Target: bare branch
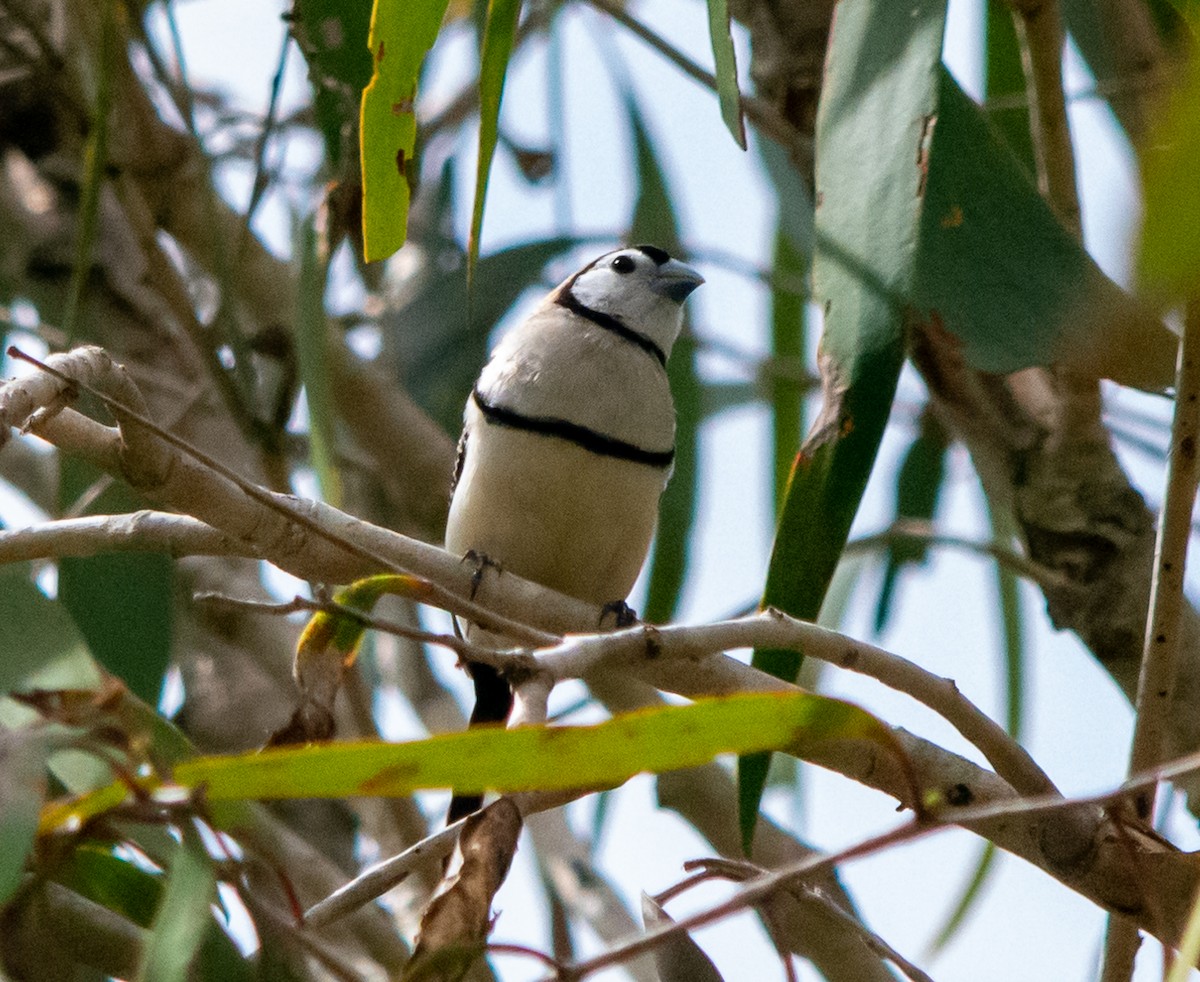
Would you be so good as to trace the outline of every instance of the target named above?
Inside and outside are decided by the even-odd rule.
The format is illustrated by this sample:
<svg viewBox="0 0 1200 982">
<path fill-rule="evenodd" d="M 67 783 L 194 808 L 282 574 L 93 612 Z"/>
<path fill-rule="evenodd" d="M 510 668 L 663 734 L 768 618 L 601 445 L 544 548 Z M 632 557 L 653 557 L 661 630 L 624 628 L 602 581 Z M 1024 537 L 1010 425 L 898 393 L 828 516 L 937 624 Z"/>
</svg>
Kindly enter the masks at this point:
<svg viewBox="0 0 1200 982">
<path fill-rule="evenodd" d="M 134 551 L 162 552 L 177 558 L 190 555 L 254 557 L 251 549 L 211 526 L 192 517 L 148 510 L 116 515 L 96 515 L 48 522 L 17 529 L 0 530 L 0 563 L 40 559 L 91 556 L 103 553 Z"/>
</svg>

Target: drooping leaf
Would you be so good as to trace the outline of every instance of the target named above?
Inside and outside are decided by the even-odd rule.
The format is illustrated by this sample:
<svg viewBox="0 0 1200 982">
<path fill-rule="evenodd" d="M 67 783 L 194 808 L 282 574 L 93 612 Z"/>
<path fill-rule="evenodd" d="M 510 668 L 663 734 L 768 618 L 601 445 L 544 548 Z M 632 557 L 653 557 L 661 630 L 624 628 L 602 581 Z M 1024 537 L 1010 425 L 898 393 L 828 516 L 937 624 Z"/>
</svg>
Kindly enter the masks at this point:
<svg viewBox="0 0 1200 982">
<path fill-rule="evenodd" d="M 904 353 L 905 299 L 912 291 L 930 122 L 936 116 L 945 0 L 928 0 L 907 4 L 850 0 L 839 5 L 832 32 L 817 123 L 817 242 L 813 273 L 814 292 L 824 311 L 821 372 L 824 384 L 824 407 L 793 465 L 773 547 L 762 603 L 806 619 L 816 619 L 874 462 L 888 416 Z M 766 754 L 739 761 L 739 814 L 744 847 L 749 851 L 769 762 Z M 798 652 L 760 649 L 753 654 L 753 665 L 781 678 L 794 679 L 801 660 Z"/>
<path fill-rule="evenodd" d="M 211 921 L 210 907 L 216 898 L 216 880 L 214 868 L 194 829 L 185 827 L 183 839 L 168 873 L 159 908 L 154 920 L 150 938 L 144 950 L 137 982 L 185 982 L 189 977 L 189 969 Z"/>
<path fill-rule="evenodd" d="M 80 895 L 117 913 L 141 927 L 150 928 L 163 896 L 165 878 L 162 873 L 148 869 L 116 854 L 113 849 L 93 842 L 84 842 L 72 849 L 53 872 L 54 879 Z M 233 982 L 257 977 L 211 912 L 197 957 L 195 977 Z M 181 847 L 172 841 L 172 855 Z"/>
<path fill-rule="evenodd" d="M 724 982 L 713 962 L 688 933 L 679 933 L 654 947 L 653 952 L 657 971 L 661 982 Z M 642 897 L 643 920 L 647 929 L 673 924 L 674 920 L 666 912 L 653 898 L 643 892 Z"/>
<path fill-rule="evenodd" d="M 525 727 L 511 730 L 479 728 L 408 743 L 334 743 L 227 756 L 202 757 L 180 763 L 173 774 L 176 781 L 191 788 L 204 784 L 208 800 L 407 795 L 422 788 L 454 788 L 462 793 L 540 789 L 599 788 L 617 784 L 640 772 L 658 772 L 700 765 L 720 753 L 782 749 L 801 754 L 830 740 L 867 739 L 904 759 L 889 728 L 866 711 L 840 700 L 802 692 L 745 694 L 635 712 L 593 726 Z"/>
<path fill-rule="evenodd" d="M 461 253 L 451 253 L 431 268 L 414 293 L 395 312 L 384 315 L 383 326 L 395 343 L 402 372 L 400 383 L 427 412 L 449 432 L 456 434 L 461 429 L 463 405 L 486 357 L 490 331 L 528 286 L 536 285 L 546 264 L 579 243 L 575 238 L 559 237 L 516 245 L 490 254 L 479 261 L 474 274 L 473 296 L 469 302 Z"/>
<path fill-rule="evenodd" d="M 416 82 L 421 63 L 436 38 L 448 1 L 410 2 L 406 0 L 375 0 L 369 34 L 369 47 L 373 62 L 373 74 L 361 97 L 361 146 L 363 185 L 363 232 L 366 261 L 385 259 L 402 246 L 406 238 L 410 191 L 409 169 L 415 150 L 416 126 L 415 112 Z"/>
<path fill-rule="evenodd" d="M 805 421 L 805 390 L 798 379 L 777 372 L 770 378 L 770 399 L 772 424 L 773 496 L 776 512 L 782 507 L 792 464 L 800 447 Z M 805 297 L 776 286 L 771 291 L 771 354 L 777 363 L 804 364 L 807 340 L 807 306 Z M 776 278 L 800 278 L 807 272 L 808 256 L 798 251 L 782 224 L 782 215 L 776 231 L 773 271 Z"/>
<path fill-rule="evenodd" d="M 658 623 L 669 621 L 677 608 L 687 572 L 691 533 L 695 518 L 698 493 L 698 434 L 703 396 L 696 365 L 697 345 L 687 333 L 688 320 L 686 307 L 684 333 L 673 348 L 667 369 L 676 413 L 675 468 L 660 502 L 658 527 L 649 564 L 649 577 L 643 618 Z M 631 91 L 625 88 L 624 101 L 634 137 L 638 189 L 629 237 L 630 241 L 656 244 L 678 258 L 682 255 L 677 218 L 665 176 L 652 139 Z"/>
<path fill-rule="evenodd" d="M 776 365 L 792 364 L 798 367 L 806 364 L 808 328 L 807 295 L 785 287 L 790 283 L 803 283 L 809 275 L 815 243 L 813 202 L 808 190 L 785 150 L 772 141 L 758 140 L 757 147 L 775 191 L 777 212 L 771 296 L 771 353 Z M 768 379 L 772 417 L 773 500 L 777 516 L 782 506 L 789 476 L 805 430 L 805 389 L 800 380 L 777 371 Z"/>
<path fill-rule="evenodd" d="M 1152 391 L 1163 390 L 1173 382 L 1177 337 L 1107 278 L 1071 234 L 1063 228 L 1004 142 L 946 70 L 940 71 L 938 105 L 928 157 L 914 302 L 931 332 L 947 331 L 961 343 L 962 358 L 974 369 L 1006 374 L 1029 366 L 1065 363 L 1080 371 Z M 1185 255 L 1188 247 L 1175 244 Z M 1200 235 L 1192 236 L 1200 249 Z"/>
<path fill-rule="evenodd" d="M 731 32 L 731 19 L 727 0 L 707 0 L 707 7 L 710 36 L 714 59 L 718 95 L 723 121 L 739 147 L 744 151 L 747 147 L 744 119 L 737 76 L 736 55 Z"/>
<path fill-rule="evenodd" d="M 504 85 L 521 9 L 521 0 L 488 0 L 482 47 L 479 78 L 480 94 L 480 123 L 475 190 L 467 253 L 467 282 L 473 281 L 474 267 L 478 259 L 485 201 L 492 162 L 498 138 L 500 110 Z"/>
<path fill-rule="evenodd" d="M 304 386 L 309 424 L 309 459 L 315 471 L 323 500 L 336 507 L 342 507 L 342 483 L 336 455 L 336 415 L 328 355 L 328 343 L 324 299 L 328 267 L 318 254 L 317 234 L 313 219 L 308 219 L 300 230 L 300 262 L 298 315 L 296 327 L 296 345 L 301 379 Z"/>
</svg>

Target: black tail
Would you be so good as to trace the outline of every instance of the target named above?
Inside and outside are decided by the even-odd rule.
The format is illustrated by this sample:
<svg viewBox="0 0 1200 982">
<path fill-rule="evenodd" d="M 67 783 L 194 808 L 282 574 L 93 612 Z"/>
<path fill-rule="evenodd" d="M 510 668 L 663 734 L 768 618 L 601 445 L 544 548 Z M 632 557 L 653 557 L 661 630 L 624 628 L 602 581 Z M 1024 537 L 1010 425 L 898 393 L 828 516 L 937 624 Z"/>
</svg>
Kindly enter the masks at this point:
<svg viewBox="0 0 1200 982">
<path fill-rule="evenodd" d="M 495 668 L 476 662 L 467 664 L 472 677 L 475 691 L 475 703 L 470 719 L 470 726 L 506 722 L 513 705 L 512 692 L 507 682 Z M 450 824 L 478 810 L 482 806 L 483 794 L 456 795 L 451 799 L 446 822 Z"/>
</svg>

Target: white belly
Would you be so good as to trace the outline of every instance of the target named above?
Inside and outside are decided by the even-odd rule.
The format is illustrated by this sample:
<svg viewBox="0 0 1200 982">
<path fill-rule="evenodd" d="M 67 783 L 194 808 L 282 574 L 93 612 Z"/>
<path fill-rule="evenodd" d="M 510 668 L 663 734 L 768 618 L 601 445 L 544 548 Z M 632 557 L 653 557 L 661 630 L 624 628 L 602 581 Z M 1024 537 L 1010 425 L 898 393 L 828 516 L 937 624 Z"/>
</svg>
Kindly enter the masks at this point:
<svg viewBox="0 0 1200 982">
<path fill-rule="evenodd" d="M 472 549 L 499 563 L 506 570 L 582 600 L 601 604 L 626 598 L 646 557 L 657 518 L 658 504 L 669 470 L 593 453 L 562 439 L 486 423 L 472 405 L 468 412 L 469 435 L 463 469 L 451 505 L 446 534 L 446 549 L 460 555 Z"/>
</svg>

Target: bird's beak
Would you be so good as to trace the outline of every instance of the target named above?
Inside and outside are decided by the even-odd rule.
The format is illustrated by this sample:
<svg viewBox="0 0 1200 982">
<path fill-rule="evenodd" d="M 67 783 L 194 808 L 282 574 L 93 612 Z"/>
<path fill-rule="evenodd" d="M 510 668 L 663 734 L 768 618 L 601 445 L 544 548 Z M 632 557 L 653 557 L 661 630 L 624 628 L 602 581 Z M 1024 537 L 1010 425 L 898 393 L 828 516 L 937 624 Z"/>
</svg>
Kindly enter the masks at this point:
<svg viewBox="0 0 1200 982">
<path fill-rule="evenodd" d="M 655 281 L 651 288 L 663 296 L 677 303 L 681 303 L 699 286 L 705 282 L 703 277 L 692 268 L 677 260 L 671 259 L 657 268 Z"/>
</svg>

